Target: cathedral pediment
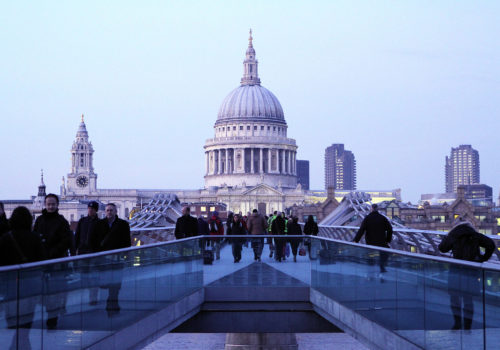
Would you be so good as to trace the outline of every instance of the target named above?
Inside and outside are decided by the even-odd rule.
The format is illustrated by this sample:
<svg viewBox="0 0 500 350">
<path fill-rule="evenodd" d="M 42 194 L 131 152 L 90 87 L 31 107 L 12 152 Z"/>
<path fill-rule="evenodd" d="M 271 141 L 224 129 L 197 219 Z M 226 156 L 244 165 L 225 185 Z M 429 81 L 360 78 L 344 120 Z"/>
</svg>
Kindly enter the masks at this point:
<svg viewBox="0 0 500 350">
<path fill-rule="evenodd" d="M 280 191 L 268 185 L 264 184 L 260 184 L 243 192 L 242 195 L 251 195 L 274 196 L 278 195 L 280 196 L 284 194 Z"/>
</svg>

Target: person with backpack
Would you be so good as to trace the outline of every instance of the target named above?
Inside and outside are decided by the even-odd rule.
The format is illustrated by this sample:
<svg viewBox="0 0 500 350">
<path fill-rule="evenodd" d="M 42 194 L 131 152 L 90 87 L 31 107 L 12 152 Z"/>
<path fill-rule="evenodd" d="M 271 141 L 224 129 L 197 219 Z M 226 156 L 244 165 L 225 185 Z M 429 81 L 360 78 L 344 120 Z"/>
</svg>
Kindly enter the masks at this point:
<svg viewBox="0 0 500 350">
<path fill-rule="evenodd" d="M 493 253 L 496 247 L 494 241 L 488 237 L 476 231 L 471 224 L 463 218 L 459 217 L 456 224 L 442 240 L 438 247 L 443 254 L 452 251 L 453 258 L 462 260 L 482 263 L 488 260 Z M 472 296 L 480 293 L 481 288 L 479 276 L 472 270 L 461 267 L 460 265 L 450 264 L 450 268 L 448 274 L 448 290 L 450 297 L 450 305 L 454 320 L 452 328 L 454 330 L 462 329 L 462 310 L 463 312 L 463 327 L 466 331 L 471 329 L 474 310 Z M 481 248 L 485 250 L 481 254 Z"/>
<path fill-rule="evenodd" d="M 217 211 L 214 211 L 208 222 L 209 226 L 210 234 L 212 236 L 223 236 L 224 234 L 224 227 L 220 218 Z M 211 241 L 212 250 L 215 250 L 216 258 L 218 261 L 220 258 L 220 250 L 221 238 L 212 238 Z"/>
</svg>

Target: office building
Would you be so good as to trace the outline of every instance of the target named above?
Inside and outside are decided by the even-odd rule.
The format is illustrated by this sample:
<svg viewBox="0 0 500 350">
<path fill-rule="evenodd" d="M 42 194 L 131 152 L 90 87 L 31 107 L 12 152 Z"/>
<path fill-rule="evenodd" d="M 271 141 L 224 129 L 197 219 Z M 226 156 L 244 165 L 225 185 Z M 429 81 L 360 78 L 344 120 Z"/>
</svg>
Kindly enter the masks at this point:
<svg viewBox="0 0 500 350">
<path fill-rule="evenodd" d="M 465 185 L 480 184 L 479 152 L 473 149 L 470 145 L 460 145 L 459 147 L 451 149 L 451 154 L 445 158 L 445 190 L 447 193 L 456 192 L 459 185 Z"/>
<path fill-rule="evenodd" d="M 307 160 L 297 160 L 296 162 L 297 176 L 297 183 L 299 183 L 304 190 L 308 190 L 310 189 L 309 180 L 309 161 Z"/>
<path fill-rule="evenodd" d="M 325 189 L 332 187 L 337 190 L 356 190 L 356 163 L 354 155 L 352 152 L 344 149 L 344 144 L 333 144 L 325 149 Z"/>
</svg>

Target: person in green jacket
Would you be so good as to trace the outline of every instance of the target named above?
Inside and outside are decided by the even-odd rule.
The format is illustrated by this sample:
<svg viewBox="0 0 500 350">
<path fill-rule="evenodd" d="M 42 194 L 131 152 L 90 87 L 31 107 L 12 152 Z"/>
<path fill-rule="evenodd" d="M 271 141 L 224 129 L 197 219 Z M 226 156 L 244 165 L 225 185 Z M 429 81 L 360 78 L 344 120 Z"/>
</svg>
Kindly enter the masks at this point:
<svg viewBox="0 0 500 350">
<path fill-rule="evenodd" d="M 272 229 L 271 231 L 272 226 L 272 222 L 276 219 L 277 213 L 275 210 L 273 214 L 269 216 L 268 223 L 268 234 L 272 235 Z M 273 256 L 274 248 L 271 237 L 266 240 L 269 245 L 270 253 L 269 257 L 272 258 Z"/>
</svg>

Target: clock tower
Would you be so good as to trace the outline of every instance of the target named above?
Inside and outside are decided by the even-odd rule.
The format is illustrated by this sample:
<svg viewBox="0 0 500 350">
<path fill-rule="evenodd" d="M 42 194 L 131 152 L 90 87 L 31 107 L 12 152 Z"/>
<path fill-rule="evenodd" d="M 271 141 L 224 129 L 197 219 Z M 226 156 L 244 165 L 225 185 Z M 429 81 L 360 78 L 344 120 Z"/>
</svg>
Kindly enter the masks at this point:
<svg viewBox="0 0 500 350">
<path fill-rule="evenodd" d="M 94 151 L 92 145 L 89 141 L 83 114 L 82 113 L 81 122 L 71 149 L 71 157 L 72 161 L 71 172 L 67 177 L 67 188 L 66 196 L 70 197 L 73 195 L 93 195 L 97 194 L 97 187 L 96 183 L 97 179 L 97 174 L 94 173 L 93 164 L 93 155 Z"/>
</svg>

